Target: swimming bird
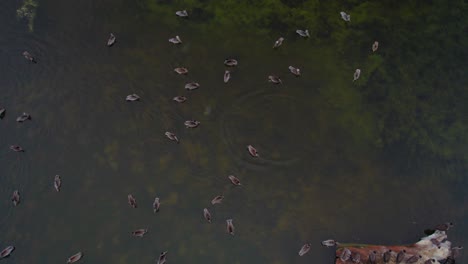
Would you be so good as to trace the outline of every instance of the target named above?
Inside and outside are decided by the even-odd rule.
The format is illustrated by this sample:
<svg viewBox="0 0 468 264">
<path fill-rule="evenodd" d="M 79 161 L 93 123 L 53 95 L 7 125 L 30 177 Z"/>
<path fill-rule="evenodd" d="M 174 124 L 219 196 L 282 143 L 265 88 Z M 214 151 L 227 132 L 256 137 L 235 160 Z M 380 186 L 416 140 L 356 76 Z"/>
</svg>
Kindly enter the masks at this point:
<svg viewBox="0 0 468 264">
<path fill-rule="evenodd" d="M 74 263 L 78 261 L 82 258 L 83 255 L 82 252 L 79 252 L 75 254 L 68 258 L 67 263 L 72 264 L 70 263 Z"/>
<path fill-rule="evenodd" d="M 336 245 L 337 244 L 335 240 L 331 239 L 326 240 L 322 241 L 322 245 L 328 247 L 332 247 Z"/>
<path fill-rule="evenodd" d="M 14 206 L 17 206 L 20 202 L 20 195 L 18 190 L 14 190 L 13 195 L 12 193 L 11 201 L 12 201 Z"/>
<path fill-rule="evenodd" d="M 309 37 L 310 37 L 309 33 L 307 29 L 306 30 L 302 30 L 298 29 L 297 28 L 296 33 L 302 37 L 306 38 Z"/>
<path fill-rule="evenodd" d="M 227 219 L 226 221 L 227 227 L 227 231 L 229 234 L 234 235 L 235 229 L 234 225 L 233 224 L 233 220 L 231 219 Z"/>
<path fill-rule="evenodd" d="M 160 208 L 160 198 L 158 197 L 156 197 L 153 203 L 153 212 L 155 213 L 159 212 Z"/>
<path fill-rule="evenodd" d="M 177 67 L 179 68 L 175 68 L 174 71 L 180 75 L 186 75 L 188 73 L 188 69 L 184 67 Z"/>
<path fill-rule="evenodd" d="M 297 77 L 301 75 L 300 69 L 292 66 L 290 66 L 288 67 L 291 73 Z"/>
<path fill-rule="evenodd" d="M 214 197 L 211 202 L 212 205 L 219 204 L 221 204 L 223 199 L 224 199 L 224 195 L 220 195 L 215 197 Z"/>
<path fill-rule="evenodd" d="M 182 42 L 181 38 L 179 36 L 175 36 L 175 37 L 169 39 L 169 43 L 170 42 L 174 44 L 181 44 Z"/>
<path fill-rule="evenodd" d="M 224 62 L 225 66 L 232 67 L 234 67 L 238 65 L 238 61 L 236 59 L 232 59 L 233 58 L 229 59 L 226 59 Z"/>
<path fill-rule="evenodd" d="M 110 47 L 114 45 L 116 41 L 116 38 L 114 34 L 112 33 L 111 32 L 107 42 L 107 46 Z"/>
<path fill-rule="evenodd" d="M 10 256 L 10 255 L 15 249 L 15 247 L 13 246 L 9 246 L 7 247 L 0 252 L 0 259 L 6 258 L 6 257 Z"/>
<path fill-rule="evenodd" d="M 157 262 L 157 264 L 162 264 L 166 263 L 166 256 L 168 252 L 166 251 L 165 251 L 161 253 Z"/>
<path fill-rule="evenodd" d="M 136 199 L 132 196 L 134 195 L 128 194 L 127 199 L 128 197 L 128 204 L 133 208 L 137 208 L 137 204 Z"/>
<path fill-rule="evenodd" d="M 196 82 L 191 82 L 189 84 L 188 82 L 185 86 L 185 89 L 191 91 L 199 88 L 200 86 L 200 84 Z"/>
<path fill-rule="evenodd" d="M 58 175 L 57 174 L 54 178 L 54 187 L 57 192 L 60 192 L 61 182 L 61 177 Z"/>
<path fill-rule="evenodd" d="M 24 152 L 24 150 L 21 146 L 17 145 L 12 145 L 11 144 L 10 149 L 16 152 Z"/>
<path fill-rule="evenodd" d="M 148 231 L 147 227 L 146 229 L 138 229 L 132 232 L 132 235 L 136 237 L 142 238 Z"/>
<path fill-rule="evenodd" d="M 224 83 L 228 83 L 229 79 L 230 81 L 231 75 L 231 74 L 229 70 L 226 70 L 224 74 Z"/>
<path fill-rule="evenodd" d="M 237 186 L 241 186 L 240 180 L 236 177 L 233 175 L 229 175 L 228 178 L 231 182 L 232 184 Z"/>
<path fill-rule="evenodd" d="M 178 143 L 179 143 L 179 140 L 175 134 L 171 132 L 167 131 L 166 133 L 165 131 L 165 136 L 172 141 L 174 141 Z"/>
<path fill-rule="evenodd" d="M 361 70 L 360 69 L 356 69 L 353 76 L 353 81 L 355 81 L 359 79 L 361 72 Z"/>
<path fill-rule="evenodd" d="M 253 145 L 249 145 L 248 144 L 247 149 L 249 153 L 252 157 L 259 157 L 259 155 L 257 149 L 252 146 Z"/>
<path fill-rule="evenodd" d="M 207 222 L 208 220 L 208 223 L 211 223 L 212 216 L 211 215 L 207 208 L 204 208 L 203 211 L 204 218 L 205 218 Z"/>
<path fill-rule="evenodd" d="M 281 81 L 280 77 L 274 75 L 270 75 L 269 77 L 268 75 L 268 81 L 274 84 L 282 84 L 282 79 Z"/>
<path fill-rule="evenodd" d="M 28 60 L 33 63 L 37 63 L 37 62 L 33 56 L 27 51 L 25 51 L 22 53 L 24 57 Z"/>
<path fill-rule="evenodd" d="M 179 103 L 182 103 L 186 101 L 188 99 L 184 96 L 175 96 L 174 98 L 173 96 L 173 101 L 175 101 Z"/>
<path fill-rule="evenodd" d="M 126 101 L 132 102 L 137 101 L 141 100 L 140 99 L 140 97 L 136 94 L 131 94 L 126 97 Z"/>
<path fill-rule="evenodd" d="M 282 37 L 279 38 L 279 39 L 275 41 L 273 48 L 275 49 L 281 46 L 283 42 L 285 39 Z"/>
<path fill-rule="evenodd" d="M 372 46 L 372 50 L 373 52 L 377 51 L 377 50 L 379 46 L 379 42 L 377 41 L 375 41 Z"/>
<path fill-rule="evenodd" d="M 4 108 L 0 108 L 0 119 L 3 119 L 4 118 L 6 113 L 6 109 Z"/>
<path fill-rule="evenodd" d="M 298 253 L 299 256 L 303 256 L 309 252 L 311 248 L 311 244 L 309 243 L 305 243 L 301 248 Z"/>
<path fill-rule="evenodd" d="M 25 112 L 23 112 L 16 120 L 16 121 L 21 123 L 27 120 L 30 120 L 31 119 L 31 115 Z"/>
<path fill-rule="evenodd" d="M 350 15 L 346 13 L 343 11 L 341 11 L 340 14 L 342 19 L 347 22 L 350 22 Z"/>
<path fill-rule="evenodd" d="M 188 12 L 185 10 L 179 10 L 181 11 L 177 11 L 175 14 L 180 17 L 188 17 Z"/>
</svg>

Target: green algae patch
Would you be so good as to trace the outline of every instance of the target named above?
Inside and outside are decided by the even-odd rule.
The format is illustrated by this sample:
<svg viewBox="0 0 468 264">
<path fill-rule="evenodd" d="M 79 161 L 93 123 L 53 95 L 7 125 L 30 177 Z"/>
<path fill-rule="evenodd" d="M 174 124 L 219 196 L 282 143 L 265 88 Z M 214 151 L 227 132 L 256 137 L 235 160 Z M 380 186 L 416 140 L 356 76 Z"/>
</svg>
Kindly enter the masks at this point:
<svg viewBox="0 0 468 264">
<path fill-rule="evenodd" d="M 325 90 L 332 104 L 346 110 L 338 120 L 345 126 L 354 126 L 350 130 L 354 137 L 379 147 L 389 147 L 404 143 L 411 149 L 418 149 L 431 155 L 449 159 L 454 157 L 467 159 L 468 155 L 463 150 L 468 143 L 468 123 L 458 121 L 468 114 L 468 109 L 465 103 L 468 99 L 468 93 L 463 84 L 468 82 L 466 68 L 468 37 L 458 29 L 468 26 L 468 17 L 462 15 L 468 11 L 468 4 L 462 1 L 455 1 L 448 4 L 440 0 L 423 6 L 407 3 L 376 2 L 372 1 L 341 2 L 261 0 L 257 1 L 208 1 L 186 0 L 177 1 L 172 5 L 154 0 L 147 0 L 144 8 L 148 13 L 148 18 L 162 20 L 172 27 L 185 27 L 203 32 L 210 32 L 210 37 L 216 39 L 228 32 L 234 36 L 240 30 L 255 35 L 260 39 L 269 36 L 273 41 L 280 36 L 286 37 L 285 46 L 290 44 L 290 40 L 299 38 L 293 32 L 297 29 L 308 29 L 312 37 L 303 42 L 325 47 L 327 54 L 334 54 L 333 58 L 320 58 L 320 64 L 333 64 L 328 75 L 335 75 L 340 70 L 339 77 L 334 77 Z M 363 71 L 360 79 L 351 85 L 344 82 L 344 72 L 351 81 L 352 74 L 357 67 Z M 231 48 L 245 43 L 246 38 L 235 38 L 217 44 Z M 178 18 L 175 13 L 177 7 L 188 10 L 189 19 Z M 340 18 L 339 11 L 345 11 L 351 15 L 351 22 L 345 22 Z M 379 49 L 373 54 L 370 47 L 374 41 L 380 41 Z M 310 51 L 306 47 L 300 50 L 306 57 Z M 250 50 L 257 48 L 249 45 Z"/>
<path fill-rule="evenodd" d="M 33 32 L 34 28 L 34 20 L 36 15 L 36 11 L 38 6 L 38 2 L 34 0 L 25 0 L 20 8 L 17 9 L 17 16 L 19 19 L 23 19 L 27 21 L 28 28 L 30 32 Z"/>
</svg>

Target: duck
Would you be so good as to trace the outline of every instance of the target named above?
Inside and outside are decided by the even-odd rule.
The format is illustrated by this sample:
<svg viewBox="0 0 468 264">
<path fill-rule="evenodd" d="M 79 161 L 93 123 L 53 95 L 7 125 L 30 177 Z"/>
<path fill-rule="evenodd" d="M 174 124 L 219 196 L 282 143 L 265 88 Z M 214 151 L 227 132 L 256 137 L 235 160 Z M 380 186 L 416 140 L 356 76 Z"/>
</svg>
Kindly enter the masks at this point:
<svg viewBox="0 0 468 264">
<path fill-rule="evenodd" d="M 179 36 L 175 36 L 175 37 L 169 39 L 169 43 L 170 42 L 174 44 L 181 44 L 182 42 L 181 38 Z"/>
<path fill-rule="evenodd" d="M 184 17 L 182 18 L 188 17 L 188 12 L 185 10 L 180 10 L 175 13 L 178 17 Z"/>
<path fill-rule="evenodd" d="M 310 37 L 309 33 L 307 29 L 306 30 L 302 30 L 298 29 L 297 28 L 296 33 L 302 37 L 306 38 L 309 37 Z"/>
<path fill-rule="evenodd" d="M 107 45 L 109 47 L 113 46 L 116 41 L 116 38 L 114 34 L 112 33 L 110 33 L 110 37 L 108 38 Z"/>
</svg>

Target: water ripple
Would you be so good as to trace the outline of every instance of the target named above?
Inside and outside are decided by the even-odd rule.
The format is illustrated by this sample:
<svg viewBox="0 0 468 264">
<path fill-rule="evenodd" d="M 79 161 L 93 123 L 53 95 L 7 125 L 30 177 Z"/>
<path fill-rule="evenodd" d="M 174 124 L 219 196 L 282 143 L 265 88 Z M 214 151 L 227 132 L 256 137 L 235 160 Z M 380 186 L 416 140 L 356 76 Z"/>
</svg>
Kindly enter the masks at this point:
<svg viewBox="0 0 468 264">
<path fill-rule="evenodd" d="M 303 139 L 307 136 L 308 130 L 300 126 L 303 122 L 298 118 L 304 114 L 308 103 L 302 101 L 296 96 L 289 94 L 283 90 L 269 87 L 268 88 L 251 92 L 240 97 L 232 103 L 232 107 L 226 109 L 220 119 L 222 140 L 238 163 L 253 169 L 259 169 L 269 166 L 290 166 L 301 160 L 304 154 L 303 150 L 307 147 Z M 252 144 L 259 152 L 260 158 L 252 158 L 248 153 L 246 146 Z M 289 137 L 294 130 L 293 137 Z"/>
</svg>

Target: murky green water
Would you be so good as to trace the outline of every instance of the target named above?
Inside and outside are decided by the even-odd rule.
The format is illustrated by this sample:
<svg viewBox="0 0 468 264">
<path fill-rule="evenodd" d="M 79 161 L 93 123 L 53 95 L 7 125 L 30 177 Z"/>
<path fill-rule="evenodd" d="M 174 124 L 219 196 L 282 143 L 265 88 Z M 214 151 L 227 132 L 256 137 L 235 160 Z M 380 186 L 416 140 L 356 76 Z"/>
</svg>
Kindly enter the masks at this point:
<svg viewBox="0 0 468 264">
<path fill-rule="evenodd" d="M 164 1 L 68 1 L 40 0 L 32 25 L 15 17 L 21 1 L 0 2 L 0 71 L 0 105 L 8 110 L 0 125 L 0 198 L 1 248 L 11 244 L 17 248 L 4 263 L 64 263 L 71 254 L 83 251 L 83 263 L 152 263 L 162 251 L 167 250 L 169 263 L 334 263 L 334 251 L 320 246 L 322 240 L 334 237 L 337 241 L 382 244 L 414 243 L 423 235 L 422 231 L 441 222 L 452 221 L 457 225 L 448 235 L 455 245 L 466 245 L 468 235 L 467 108 L 463 104 L 467 98 L 465 52 L 460 49 L 467 40 L 461 34 L 468 24 L 466 19 L 450 20 L 444 32 L 452 37 L 439 45 L 443 52 L 426 46 L 431 40 L 411 43 L 411 29 L 431 37 L 431 28 L 406 28 L 436 7 L 409 5 L 382 18 L 377 14 L 361 11 L 365 7 L 385 13 L 385 5 L 321 3 L 310 1 L 290 1 L 291 9 L 277 9 L 278 1 L 272 1 L 258 13 L 241 6 L 228 12 L 220 12 L 235 5 L 230 2 Z M 239 60 L 228 85 L 223 83 L 224 60 L 230 56 Z M 23 195 L 21 204 L 14 208 L 8 198 L 16 188 Z M 307 240 L 314 245 L 310 253 L 301 258 L 296 253 Z M 232 218 L 236 229 L 234 238 L 225 232 L 225 219 Z M 308 27 L 312 33 L 311 39 L 300 39 L 293 31 Z M 63 184 L 61 193 L 54 192 L 53 181 L 55 174 L 61 174 Z M 150 232 L 142 239 L 133 238 L 130 231 L 148 227 Z M 175 17 L 174 12 L 186 7 L 193 16 L 186 20 Z M 34 55 L 39 63 L 31 65 L 20 55 L 25 49 Z M 340 9 L 350 10 L 352 21 L 348 26 L 339 17 Z M 151 205 L 156 195 L 162 199 L 161 212 L 153 214 Z M 180 138 L 179 146 L 163 136 L 165 131 L 174 131 Z M 251 158 L 245 148 L 250 143 L 257 148 L 262 158 Z M 185 129 L 184 120 L 197 119 L 202 123 L 197 129 Z M 33 120 L 20 124 L 14 120 L 23 112 L 31 113 Z M 268 84 L 267 76 L 272 74 L 281 76 L 284 85 Z M 213 215 L 213 224 L 206 223 L 202 215 L 203 207 L 208 207 Z M 187 92 L 183 86 L 192 80 L 202 84 L 198 90 Z M 242 181 L 243 187 L 233 187 L 226 177 L 235 174 Z M 129 192 L 136 197 L 140 208 L 133 209 L 126 203 Z M 105 44 L 111 31 L 117 36 L 117 43 L 110 49 Z M 141 102 L 126 103 L 125 96 L 134 93 L 141 95 Z M 297 78 L 288 72 L 289 64 L 301 68 L 302 76 Z M 278 51 L 270 48 L 280 35 L 287 39 Z M 211 206 L 210 200 L 221 193 L 226 197 L 221 205 Z M 17 143 L 26 149 L 26 153 L 13 153 L 7 147 Z M 190 70 L 187 76 L 176 75 L 172 68 L 184 66 Z M 187 95 L 188 101 L 180 105 L 171 100 L 176 95 Z M 167 41 L 177 34 L 184 43 L 176 47 Z M 351 82 L 355 68 L 362 68 L 362 77 L 356 82 Z M 376 38 L 380 43 L 379 50 L 373 55 L 370 48 Z M 383 27 L 381 20 L 391 18 L 396 22 Z M 321 11 L 314 16 L 308 13 L 315 5 Z M 449 17 L 455 7 L 451 5 L 444 14 Z M 434 80 L 434 67 L 440 80 Z M 459 263 L 468 261 L 465 253 Z"/>
</svg>

